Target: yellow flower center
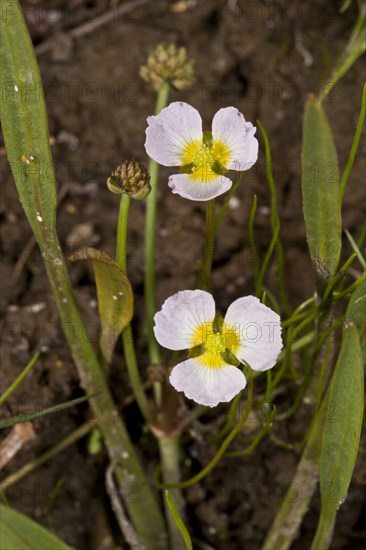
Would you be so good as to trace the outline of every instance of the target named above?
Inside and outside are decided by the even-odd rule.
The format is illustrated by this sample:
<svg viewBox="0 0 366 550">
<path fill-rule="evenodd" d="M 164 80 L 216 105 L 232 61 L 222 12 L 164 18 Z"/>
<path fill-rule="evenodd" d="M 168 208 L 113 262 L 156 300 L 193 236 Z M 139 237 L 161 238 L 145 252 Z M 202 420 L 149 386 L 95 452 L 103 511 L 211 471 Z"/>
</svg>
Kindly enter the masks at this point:
<svg viewBox="0 0 366 550">
<path fill-rule="evenodd" d="M 223 352 L 224 352 L 226 347 L 221 334 L 219 333 L 214 333 L 216 334 L 209 335 L 205 343 L 205 351 L 213 355 L 219 355 Z"/>
<path fill-rule="evenodd" d="M 215 157 L 214 157 L 212 148 L 208 147 L 208 146 L 204 144 L 200 147 L 195 149 L 193 153 L 192 161 L 193 163 L 196 167 L 206 165 L 212 165 L 215 161 Z"/>
<path fill-rule="evenodd" d="M 220 333 L 214 333 L 213 330 L 212 323 L 201 323 L 196 329 L 192 339 L 192 347 L 203 345 L 204 349 L 204 353 L 196 358 L 196 360 L 206 367 L 213 368 L 223 367 L 227 364 L 222 355 L 227 349 L 234 355 L 238 351 L 240 343 L 240 335 L 233 326 L 224 323 Z"/>
<path fill-rule="evenodd" d="M 225 169 L 230 159 L 230 152 L 227 146 L 222 142 L 217 140 L 213 142 L 212 146 L 207 145 L 201 140 L 196 140 L 187 144 L 183 150 L 182 159 L 182 165 L 192 165 L 192 171 L 189 175 L 192 179 L 201 183 L 205 183 L 216 179 L 219 173 L 213 169 L 214 165 L 219 165 Z"/>
</svg>

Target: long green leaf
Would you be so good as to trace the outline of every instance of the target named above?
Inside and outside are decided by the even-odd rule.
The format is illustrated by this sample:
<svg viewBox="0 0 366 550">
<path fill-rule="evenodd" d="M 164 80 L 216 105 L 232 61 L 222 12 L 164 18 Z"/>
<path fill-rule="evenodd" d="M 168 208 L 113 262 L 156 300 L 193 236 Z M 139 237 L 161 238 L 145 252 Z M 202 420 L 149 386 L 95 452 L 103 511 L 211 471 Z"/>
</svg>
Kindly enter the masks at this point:
<svg viewBox="0 0 366 550">
<path fill-rule="evenodd" d="M 94 268 L 98 299 L 98 304 L 101 321 L 102 331 L 100 339 L 100 348 L 106 363 L 109 364 L 111 360 L 115 343 L 119 335 L 126 326 L 130 323 L 133 313 L 133 295 L 131 286 L 127 277 L 117 263 L 106 254 L 93 248 L 88 248 L 74 252 L 70 259 L 72 261 L 87 260 L 92 262 Z"/>
<path fill-rule="evenodd" d="M 56 204 L 56 187 L 54 170 L 50 148 L 43 91 L 38 66 L 30 38 L 16 0 L 9 0 L 2 4 L 0 20 L 0 43 L 1 121 L 8 157 L 16 183 L 22 204 L 37 240 L 51 232 L 55 226 Z M 23 61 L 27 57 L 27 66 L 25 67 Z"/>
<path fill-rule="evenodd" d="M 329 547 L 337 512 L 347 495 L 358 451 L 362 425 L 364 405 L 363 398 L 364 391 L 363 370 L 363 361 L 358 332 L 356 326 L 350 321 L 343 331 L 341 351 L 330 384 L 328 411 L 325 424 L 320 459 L 320 486 L 322 501 L 321 515 L 316 535 L 312 545 L 312 550 L 324 549 Z"/>
<path fill-rule="evenodd" d="M 185 544 L 187 550 L 193 550 L 191 539 L 188 531 L 181 518 L 174 502 L 168 490 L 165 490 L 165 497 L 171 513 L 181 534 Z"/>
<path fill-rule="evenodd" d="M 337 155 L 330 128 L 321 104 L 310 98 L 306 103 L 304 121 L 302 159 L 302 185 L 303 207 L 308 244 L 319 288 L 322 289 L 325 282 L 336 273 L 341 251 L 341 206 L 339 186 L 339 175 Z"/>
<path fill-rule="evenodd" d="M 0 549 L 7 550 L 71 550 L 71 547 L 66 544 L 48 530 L 26 516 L 7 506 L 0 505 Z"/>
<path fill-rule="evenodd" d="M 86 396 L 79 398 L 35 412 L 31 412 L 0 420 L 0 429 L 8 428 L 16 424 L 23 423 L 41 418 L 41 417 L 60 412 L 68 408 L 75 406 L 88 400 L 90 396 Z"/>
</svg>

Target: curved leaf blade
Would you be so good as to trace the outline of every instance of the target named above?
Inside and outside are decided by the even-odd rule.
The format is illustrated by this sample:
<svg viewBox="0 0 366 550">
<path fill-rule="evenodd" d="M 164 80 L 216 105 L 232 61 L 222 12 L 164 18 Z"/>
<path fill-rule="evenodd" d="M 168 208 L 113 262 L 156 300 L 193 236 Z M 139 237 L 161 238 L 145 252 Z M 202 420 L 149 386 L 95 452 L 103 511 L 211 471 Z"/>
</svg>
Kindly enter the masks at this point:
<svg viewBox="0 0 366 550">
<path fill-rule="evenodd" d="M 193 550 L 192 542 L 188 531 L 183 521 L 180 516 L 176 506 L 173 499 L 170 494 L 170 493 L 166 488 L 165 492 L 165 496 L 169 509 L 176 524 L 181 534 L 185 544 L 186 550 Z"/>
<path fill-rule="evenodd" d="M 7 550 L 50 550 L 51 548 L 55 550 L 72 550 L 70 547 L 49 531 L 37 523 L 26 516 L 7 506 L 0 505 L 0 547 Z"/>
<path fill-rule="evenodd" d="M 349 321 L 343 332 L 342 345 L 336 366 L 330 384 L 327 414 L 325 421 L 320 458 L 320 488 L 322 500 L 321 516 L 312 548 L 328 548 L 330 541 L 338 509 L 346 498 L 357 456 L 363 419 L 364 403 L 364 386 L 363 361 L 358 332 L 356 326 Z"/>
<path fill-rule="evenodd" d="M 98 304 L 102 329 L 100 340 L 100 346 L 103 357 L 108 365 L 111 360 L 115 343 L 119 335 L 130 322 L 133 315 L 133 295 L 130 283 L 126 275 L 115 261 L 106 254 L 93 248 L 86 248 L 75 252 L 70 258 L 71 261 L 87 260 L 92 262 L 94 268 L 98 300 Z"/>
<path fill-rule="evenodd" d="M 306 103 L 304 119 L 302 159 L 302 187 L 303 207 L 308 244 L 318 285 L 321 289 L 328 279 L 335 275 L 340 258 L 341 248 L 341 205 L 339 185 L 339 173 L 337 155 L 331 131 L 324 111 L 320 103 L 310 98 Z"/>
</svg>

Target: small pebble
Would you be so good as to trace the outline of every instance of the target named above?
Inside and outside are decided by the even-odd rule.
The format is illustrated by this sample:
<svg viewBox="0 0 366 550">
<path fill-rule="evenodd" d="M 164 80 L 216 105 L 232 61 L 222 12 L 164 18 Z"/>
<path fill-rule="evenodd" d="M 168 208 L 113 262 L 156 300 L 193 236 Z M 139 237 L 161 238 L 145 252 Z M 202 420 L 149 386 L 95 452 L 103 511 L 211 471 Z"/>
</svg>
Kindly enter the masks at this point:
<svg viewBox="0 0 366 550">
<path fill-rule="evenodd" d="M 32 313 L 38 313 L 47 307 L 45 302 L 40 302 L 38 303 L 32 304 L 28 306 L 25 307 L 26 311 L 28 311 Z"/>
<path fill-rule="evenodd" d="M 259 213 L 263 214 L 264 215 L 269 215 L 271 211 L 269 207 L 265 206 L 260 206 L 258 209 Z"/>
<path fill-rule="evenodd" d="M 229 200 L 229 201 L 228 205 L 229 209 L 234 210 L 238 209 L 241 205 L 241 203 L 240 199 L 234 196 Z"/>
</svg>

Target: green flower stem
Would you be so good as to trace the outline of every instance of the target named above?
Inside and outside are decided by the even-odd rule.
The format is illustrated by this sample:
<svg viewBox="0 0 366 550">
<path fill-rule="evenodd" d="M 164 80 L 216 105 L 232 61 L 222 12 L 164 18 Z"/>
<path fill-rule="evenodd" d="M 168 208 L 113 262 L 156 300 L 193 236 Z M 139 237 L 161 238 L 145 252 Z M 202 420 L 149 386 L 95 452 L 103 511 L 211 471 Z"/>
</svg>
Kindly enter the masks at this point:
<svg viewBox="0 0 366 550">
<path fill-rule="evenodd" d="M 153 319 L 156 312 L 155 295 L 155 263 L 157 195 L 159 171 L 159 164 L 150 159 L 149 167 L 151 191 L 146 201 L 145 242 L 145 306 L 148 330 L 148 340 L 149 358 L 152 365 L 158 365 L 161 361 L 159 347 L 153 332 Z M 158 437 L 159 448 L 164 478 L 164 482 L 173 478 L 177 483 L 180 479 L 179 450 L 179 437 Z M 181 550 L 182 538 L 169 510 L 166 508 L 166 513 L 172 546 L 173 550 Z M 165 82 L 161 87 L 157 96 L 155 111 L 156 116 L 167 105 L 170 89 L 169 83 Z M 184 501 L 181 493 L 178 488 L 172 496 L 181 515 L 184 507 Z M 157 381 L 154 385 L 154 392 L 157 405 L 161 405 L 161 384 Z"/>
<path fill-rule="evenodd" d="M 205 290 L 210 291 L 212 286 L 211 279 L 211 275 L 214 251 L 215 233 L 215 198 L 206 202 L 206 222 L 205 239 L 201 271 L 198 277 L 197 286 Z"/>
<path fill-rule="evenodd" d="M 128 220 L 129 210 L 131 202 L 131 198 L 123 193 L 121 196 L 117 232 L 116 260 L 116 261 L 124 272 L 127 273 L 127 242 Z"/>
<path fill-rule="evenodd" d="M 156 312 L 155 295 L 155 263 L 156 219 L 157 197 L 159 166 L 155 161 L 150 160 L 149 167 L 151 191 L 146 201 L 145 240 L 145 305 L 148 334 L 148 340 L 149 358 L 152 365 L 158 365 L 160 362 L 160 354 L 159 347 L 154 335 L 153 328 L 153 319 Z M 167 105 L 169 96 L 170 84 L 164 81 L 158 93 L 156 103 L 155 114 L 158 114 Z M 158 387 L 157 382 L 154 387 L 158 398 L 160 401 L 160 391 L 157 390 Z"/>
<path fill-rule="evenodd" d="M 131 325 L 129 325 L 122 331 L 122 337 L 125 360 L 132 388 L 137 402 L 141 412 L 145 418 L 146 422 L 150 423 L 151 417 L 150 410 L 146 395 L 143 386 L 138 367 L 135 350 L 133 334 Z M 116 255 L 117 263 L 126 274 L 127 268 L 127 239 L 128 217 L 131 200 L 129 196 L 122 194 L 120 204 L 117 233 L 117 246 Z"/>
<path fill-rule="evenodd" d="M 180 450 L 179 437 L 169 436 L 164 436 L 158 438 L 163 474 L 164 483 L 171 484 L 180 483 L 180 467 L 179 463 L 180 459 Z M 170 536 L 171 548 L 174 550 L 185 550 L 185 545 L 178 527 L 170 511 L 166 501 L 164 501 L 165 506 L 165 510 Z M 180 516 L 184 520 L 185 518 L 184 507 L 184 499 L 180 489 L 176 489 L 172 488 L 170 492 Z"/>
</svg>

